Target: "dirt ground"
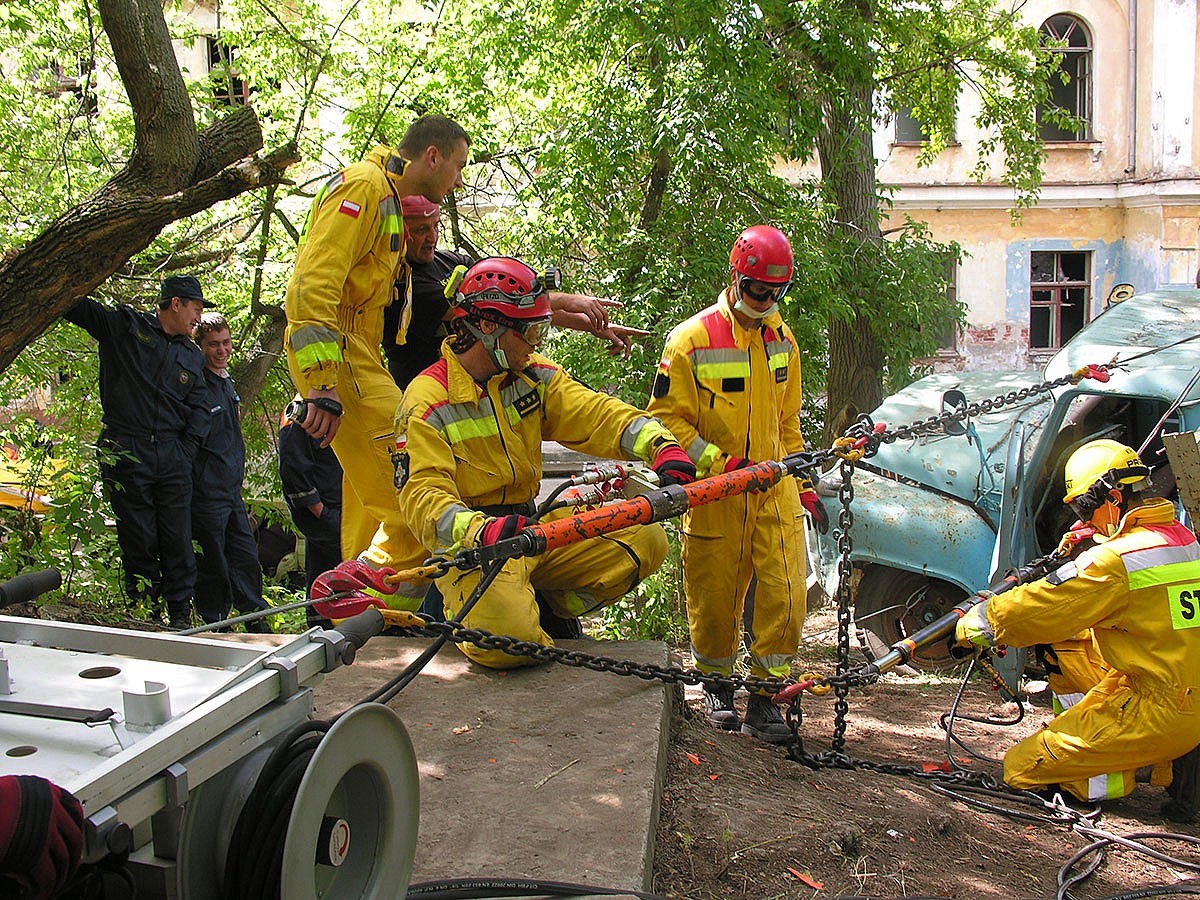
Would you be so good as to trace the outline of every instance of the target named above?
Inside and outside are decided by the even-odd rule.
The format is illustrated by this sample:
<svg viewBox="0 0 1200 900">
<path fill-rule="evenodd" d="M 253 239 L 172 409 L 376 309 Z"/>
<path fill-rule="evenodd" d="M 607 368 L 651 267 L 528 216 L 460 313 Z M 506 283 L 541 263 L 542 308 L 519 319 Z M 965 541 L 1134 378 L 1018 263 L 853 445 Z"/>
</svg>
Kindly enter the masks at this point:
<svg viewBox="0 0 1200 900">
<path fill-rule="evenodd" d="M 654 890 L 664 895 L 699 900 L 743 898 L 1004 898 L 1014 900 L 1056 897 L 1059 868 L 1092 840 L 1062 824 L 1031 822 L 972 807 L 934 792 L 925 779 L 860 770 L 813 769 L 788 759 L 784 750 L 736 733 L 718 732 L 709 726 L 699 695 L 689 691 L 685 709 L 673 725 L 656 849 Z M 947 762 L 945 734 L 938 726 L 939 717 L 951 708 L 961 678 L 920 673 L 911 676 L 889 675 L 876 685 L 850 691 L 845 750 L 850 756 L 927 770 Z M 1199 874 L 1116 846 L 1097 872 L 1069 894 L 1079 900 L 1096 900 L 1155 885 L 1178 885 Z M 1027 697 L 1025 719 L 1015 726 L 999 728 L 960 723 L 954 729 L 977 752 L 996 762 L 979 762 L 957 747 L 954 757 L 999 779 L 1004 750 L 1051 719 L 1048 692 L 1043 691 Z M 1197 838 L 1200 825 L 1170 823 L 1158 813 L 1165 790 L 1141 784 L 1128 799 L 1106 803 L 1095 827 L 1121 836 L 1139 832 L 1174 832 Z M 827 612 L 809 618 L 798 670 L 833 672 L 834 618 Z M 800 734 L 808 753 L 829 750 L 833 729 L 834 698 L 805 696 Z M 958 709 L 966 714 L 1012 719 L 1017 706 L 1001 702 L 981 676 L 974 677 Z M 1155 849 L 1200 864 L 1200 847 L 1180 840 L 1152 840 Z"/>
</svg>

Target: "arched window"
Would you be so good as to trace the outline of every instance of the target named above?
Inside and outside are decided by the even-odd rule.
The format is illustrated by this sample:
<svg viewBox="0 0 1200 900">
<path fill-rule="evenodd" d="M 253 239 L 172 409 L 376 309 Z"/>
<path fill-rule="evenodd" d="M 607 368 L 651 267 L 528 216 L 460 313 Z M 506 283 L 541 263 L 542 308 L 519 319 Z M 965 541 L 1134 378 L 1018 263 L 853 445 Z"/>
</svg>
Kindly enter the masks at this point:
<svg viewBox="0 0 1200 900">
<path fill-rule="evenodd" d="M 1040 29 L 1044 42 L 1055 42 L 1054 52 L 1061 54 L 1062 60 L 1059 72 L 1051 78 L 1051 93 L 1047 104 L 1039 110 L 1039 134 L 1043 141 L 1082 141 L 1091 138 L 1092 87 L 1092 43 L 1090 34 L 1082 21 L 1070 14 L 1057 14 L 1046 21 Z M 1057 108 L 1083 121 L 1078 129 L 1064 128 L 1043 114 L 1046 108 Z"/>
</svg>

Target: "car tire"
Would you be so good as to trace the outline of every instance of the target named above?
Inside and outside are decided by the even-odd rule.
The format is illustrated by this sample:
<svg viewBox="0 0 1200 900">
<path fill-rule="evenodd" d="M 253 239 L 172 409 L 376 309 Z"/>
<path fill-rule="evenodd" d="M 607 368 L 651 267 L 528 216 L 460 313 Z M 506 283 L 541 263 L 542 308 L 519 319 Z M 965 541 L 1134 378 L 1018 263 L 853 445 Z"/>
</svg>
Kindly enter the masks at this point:
<svg viewBox="0 0 1200 900">
<path fill-rule="evenodd" d="M 964 590 L 945 581 L 911 572 L 880 566 L 870 566 L 864 570 L 855 594 L 855 627 L 872 631 L 888 646 L 914 634 L 950 611 L 968 595 Z M 927 671 L 958 668 L 963 663 L 949 654 L 945 641 L 940 640 L 915 652 L 911 665 Z"/>
</svg>

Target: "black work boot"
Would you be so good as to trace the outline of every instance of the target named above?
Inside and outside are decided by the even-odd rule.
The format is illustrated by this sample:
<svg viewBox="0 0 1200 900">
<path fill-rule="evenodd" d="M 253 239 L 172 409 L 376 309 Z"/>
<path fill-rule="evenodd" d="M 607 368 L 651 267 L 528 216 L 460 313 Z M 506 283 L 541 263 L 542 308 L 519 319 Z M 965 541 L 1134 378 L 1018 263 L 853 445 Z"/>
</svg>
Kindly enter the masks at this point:
<svg viewBox="0 0 1200 900">
<path fill-rule="evenodd" d="M 566 618 L 559 616 L 555 611 L 548 600 L 539 592 L 535 590 L 535 596 L 539 609 L 539 624 L 549 637 L 553 639 L 581 639 L 585 637 L 581 621 L 578 617 Z"/>
<path fill-rule="evenodd" d="M 1166 789 L 1169 799 L 1162 804 L 1161 811 L 1162 815 L 1172 821 L 1186 823 L 1192 821 L 1200 807 L 1200 745 L 1172 762 L 1173 774 L 1171 783 Z"/>
<path fill-rule="evenodd" d="M 168 629 L 175 631 L 185 630 L 192 627 L 192 614 L 190 601 L 168 602 Z"/>
<path fill-rule="evenodd" d="M 791 731 L 781 715 L 779 708 L 770 697 L 752 693 L 749 698 L 746 716 L 741 728 L 741 732 L 768 743 L 786 743 L 791 737 Z"/>
<path fill-rule="evenodd" d="M 712 688 L 705 686 L 704 693 L 710 723 L 716 728 L 724 730 L 737 730 L 740 723 L 739 717 L 734 705 L 734 689 L 732 685 L 719 685 Z"/>
</svg>

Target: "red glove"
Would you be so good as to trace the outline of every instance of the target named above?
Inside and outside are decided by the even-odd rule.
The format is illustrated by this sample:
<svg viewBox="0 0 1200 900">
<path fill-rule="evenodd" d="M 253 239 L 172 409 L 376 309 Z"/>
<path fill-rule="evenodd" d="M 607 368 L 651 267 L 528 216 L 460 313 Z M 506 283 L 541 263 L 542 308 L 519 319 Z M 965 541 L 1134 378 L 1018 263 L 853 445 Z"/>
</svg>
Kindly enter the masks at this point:
<svg viewBox="0 0 1200 900">
<path fill-rule="evenodd" d="M 48 900 L 66 887 L 79 865 L 84 842 L 84 817 L 81 804 L 72 794 L 41 777 L 29 775 L 0 775 L 0 870 L 0 895 L 14 896 L 10 891 L 15 886 L 15 896 L 30 900 Z"/>
<path fill-rule="evenodd" d="M 814 489 L 800 492 L 800 498 L 803 508 L 811 517 L 819 532 L 823 534 L 827 533 L 829 526 L 829 518 Z"/>
<path fill-rule="evenodd" d="M 512 514 L 501 517 L 488 519 L 482 530 L 480 540 L 482 546 L 491 546 L 499 541 L 512 537 L 527 525 L 528 521 L 525 516 L 517 514 Z"/>
<path fill-rule="evenodd" d="M 742 457 L 728 457 L 722 472 L 727 473 L 742 468 L 753 465 L 753 461 Z"/>
<path fill-rule="evenodd" d="M 651 469 L 658 475 L 660 485 L 683 485 L 694 482 L 696 475 L 696 467 L 680 446 L 676 444 L 668 444 L 656 454 L 651 464 Z"/>
</svg>

